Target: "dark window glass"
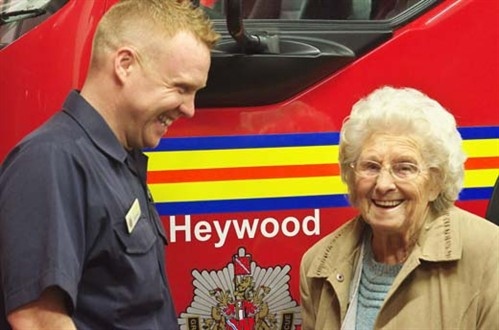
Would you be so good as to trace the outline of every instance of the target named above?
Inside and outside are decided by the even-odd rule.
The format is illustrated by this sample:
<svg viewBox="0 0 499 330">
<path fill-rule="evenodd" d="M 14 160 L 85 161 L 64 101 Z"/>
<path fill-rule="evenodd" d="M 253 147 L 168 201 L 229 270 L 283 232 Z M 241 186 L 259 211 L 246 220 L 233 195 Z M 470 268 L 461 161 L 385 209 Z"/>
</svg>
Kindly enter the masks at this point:
<svg viewBox="0 0 499 330">
<path fill-rule="evenodd" d="M 243 17 L 247 19 L 289 19 L 293 20 L 302 19 L 348 20 L 385 20 L 396 16 L 416 4 L 419 0 L 242 0 L 243 13 Z M 215 18 L 224 16 L 224 0 L 202 0 L 201 4 L 209 11 L 211 16 Z"/>
<path fill-rule="evenodd" d="M 40 24 L 62 7 L 69 1 L 67 0 L 0 0 L 0 48 L 2 48 L 14 41 L 27 32 Z"/>
</svg>

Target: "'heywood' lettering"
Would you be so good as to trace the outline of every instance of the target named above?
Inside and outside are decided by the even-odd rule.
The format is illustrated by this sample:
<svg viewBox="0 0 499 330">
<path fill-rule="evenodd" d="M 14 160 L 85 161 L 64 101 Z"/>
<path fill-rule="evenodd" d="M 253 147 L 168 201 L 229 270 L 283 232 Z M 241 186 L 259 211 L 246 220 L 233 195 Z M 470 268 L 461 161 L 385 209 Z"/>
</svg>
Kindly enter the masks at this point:
<svg viewBox="0 0 499 330">
<path fill-rule="evenodd" d="M 169 238 L 172 243 L 177 242 L 177 233 L 184 232 L 186 242 L 192 242 L 192 234 L 195 240 L 200 241 L 208 241 L 213 238 L 217 241 L 213 244 L 217 249 L 224 245 L 229 234 L 235 234 L 238 239 L 253 238 L 257 235 L 257 233 L 267 238 L 271 238 L 275 237 L 280 233 L 288 237 L 292 237 L 296 236 L 301 232 L 307 236 L 320 235 L 320 209 L 314 209 L 314 214 L 306 216 L 301 221 L 295 217 L 291 216 L 286 217 L 281 221 L 272 217 L 267 217 L 260 221 L 260 218 L 239 220 L 237 219 L 229 219 L 224 222 L 218 220 L 208 221 L 199 221 L 193 227 L 191 224 L 191 215 L 185 215 L 183 222 L 177 220 L 177 216 L 170 216 L 170 233 Z"/>
</svg>

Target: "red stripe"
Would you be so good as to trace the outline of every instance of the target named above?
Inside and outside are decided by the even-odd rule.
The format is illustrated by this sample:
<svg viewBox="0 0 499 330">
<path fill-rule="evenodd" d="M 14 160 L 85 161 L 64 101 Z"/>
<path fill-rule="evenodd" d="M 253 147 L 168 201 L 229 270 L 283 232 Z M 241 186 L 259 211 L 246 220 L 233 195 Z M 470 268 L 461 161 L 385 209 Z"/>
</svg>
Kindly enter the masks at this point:
<svg viewBox="0 0 499 330">
<path fill-rule="evenodd" d="M 479 158 L 471 158 L 467 160 L 465 164 L 465 168 L 469 170 L 480 169 L 488 169 L 499 168 L 499 157 L 483 157 Z"/>
<path fill-rule="evenodd" d="M 301 165 L 279 166 L 253 167 L 205 169 L 197 170 L 185 170 L 151 171 L 148 172 L 148 183 L 152 184 L 158 183 L 195 182 L 211 181 L 242 180 L 280 178 L 312 177 L 323 176 L 335 176 L 339 175 L 339 164 L 320 164 L 318 165 Z M 465 167 L 467 170 L 499 168 L 499 157 L 483 157 L 481 158 L 471 158 L 466 161 Z"/>
<path fill-rule="evenodd" d="M 161 183 L 190 182 L 237 180 L 266 179 L 271 178 L 313 177 L 322 176 L 335 176 L 339 175 L 339 164 L 320 164 L 318 165 L 303 165 L 281 166 L 253 167 L 231 168 L 204 169 L 198 170 L 180 170 L 158 171 L 152 171 L 148 172 L 148 184 Z"/>
</svg>

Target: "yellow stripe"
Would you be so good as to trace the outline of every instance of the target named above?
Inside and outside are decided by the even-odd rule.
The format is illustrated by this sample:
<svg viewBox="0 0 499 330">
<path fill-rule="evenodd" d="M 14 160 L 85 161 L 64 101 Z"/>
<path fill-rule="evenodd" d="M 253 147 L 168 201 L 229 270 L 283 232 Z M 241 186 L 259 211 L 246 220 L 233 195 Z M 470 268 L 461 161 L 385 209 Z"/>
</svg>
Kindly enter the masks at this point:
<svg viewBox="0 0 499 330">
<path fill-rule="evenodd" d="M 149 160 L 148 168 L 150 171 L 165 170 L 192 169 L 226 168 L 239 167 L 275 166 L 284 165 L 309 164 L 327 164 L 338 163 L 338 146 L 333 145 L 329 146 L 284 147 L 274 148 L 260 148 L 216 150 L 182 151 L 154 152 L 148 152 Z"/>
<path fill-rule="evenodd" d="M 150 158 L 148 167 L 150 171 L 165 170 L 221 168 L 263 166 L 275 166 L 305 164 L 333 164 L 338 163 L 338 145 L 324 146 L 288 147 L 210 150 L 148 152 Z M 468 158 L 483 157 L 499 157 L 499 139 L 479 139 L 477 140 L 463 140 L 463 149 Z"/>
<path fill-rule="evenodd" d="M 499 139 L 478 139 L 474 140 L 463 140 L 463 147 L 464 151 L 469 158 L 480 157 L 499 157 Z"/>
<path fill-rule="evenodd" d="M 499 173 L 499 169 L 485 169 L 483 170 L 468 170 L 465 172 L 464 183 L 464 188 L 485 187 L 490 187 L 494 186 L 496 180 Z"/>
<path fill-rule="evenodd" d="M 150 188 L 157 202 L 166 202 L 216 200 L 297 196 L 340 194 L 347 194 L 347 189 L 338 176 L 333 177 L 289 178 L 250 180 L 240 180 L 213 182 L 199 182 L 177 183 L 151 184 Z M 333 164 L 338 162 L 338 145 L 325 146 L 262 148 L 217 150 L 154 152 L 149 152 L 149 170 L 200 169 L 284 165 L 309 164 Z M 499 139 L 483 139 L 481 140 L 463 140 L 463 149 L 469 158 L 480 157 L 499 157 Z M 492 187 L 499 173 L 499 169 L 482 169 L 478 170 L 467 170 L 465 175 L 464 188 Z"/>
<path fill-rule="evenodd" d="M 332 177 L 297 178 L 287 179 L 236 180 L 231 181 L 209 182 L 178 183 L 166 184 L 150 184 L 149 187 L 157 203 L 158 202 L 199 201 L 235 199 L 261 198 L 278 197 L 341 194 L 347 193 L 347 189 L 338 176 Z"/>
</svg>

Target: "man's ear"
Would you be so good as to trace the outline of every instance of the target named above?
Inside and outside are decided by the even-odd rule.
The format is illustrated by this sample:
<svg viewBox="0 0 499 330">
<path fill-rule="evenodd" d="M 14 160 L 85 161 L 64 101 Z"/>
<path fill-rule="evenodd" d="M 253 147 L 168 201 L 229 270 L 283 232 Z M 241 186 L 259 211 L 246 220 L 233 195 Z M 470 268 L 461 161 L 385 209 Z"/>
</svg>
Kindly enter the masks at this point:
<svg viewBox="0 0 499 330">
<path fill-rule="evenodd" d="M 135 52 L 130 48 L 126 47 L 122 47 L 117 50 L 116 55 L 114 59 L 114 67 L 116 76 L 119 80 L 123 82 L 131 73 L 134 68 L 135 68 L 137 64 L 137 60 Z"/>
</svg>

